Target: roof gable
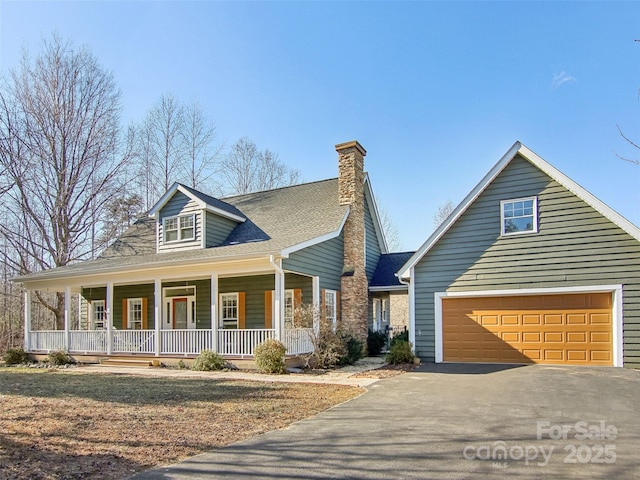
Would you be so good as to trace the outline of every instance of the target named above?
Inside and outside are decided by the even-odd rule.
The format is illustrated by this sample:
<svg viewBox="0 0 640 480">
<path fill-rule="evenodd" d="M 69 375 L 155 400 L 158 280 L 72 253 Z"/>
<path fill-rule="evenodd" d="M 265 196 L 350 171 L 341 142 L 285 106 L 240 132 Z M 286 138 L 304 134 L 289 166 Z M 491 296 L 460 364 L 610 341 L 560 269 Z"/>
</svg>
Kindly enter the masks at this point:
<svg viewBox="0 0 640 480">
<path fill-rule="evenodd" d="M 403 266 L 398 273 L 401 278 L 409 278 L 411 270 L 449 230 L 496 178 L 518 155 L 540 170 L 583 201 L 624 231 L 640 242 L 640 229 L 596 197 L 525 146 L 517 141 L 454 210 L 449 216 L 431 235 L 427 240 Z"/>
<path fill-rule="evenodd" d="M 176 182 L 169 189 L 153 207 L 149 210 L 149 216 L 157 218 L 159 213 L 171 198 L 178 192 L 182 193 L 195 202 L 201 208 L 221 216 L 235 221 L 239 223 L 246 221 L 246 216 L 234 206 L 228 203 Z"/>
</svg>

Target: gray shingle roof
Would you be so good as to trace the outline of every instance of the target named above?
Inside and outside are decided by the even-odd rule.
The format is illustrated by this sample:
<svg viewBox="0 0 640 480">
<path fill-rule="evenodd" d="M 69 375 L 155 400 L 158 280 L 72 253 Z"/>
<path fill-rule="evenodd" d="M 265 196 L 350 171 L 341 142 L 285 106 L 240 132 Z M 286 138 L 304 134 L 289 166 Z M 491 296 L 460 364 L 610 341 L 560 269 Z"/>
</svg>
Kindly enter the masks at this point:
<svg viewBox="0 0 640 480">
<path fill-rule="evenodd" d="M 395 274 L 411 257 L 416 252 L 400 252 L 396 253 L 389 253 L 380 255 L 376 269 L 370 283 L 370 287 L 388 287 L 401 286 L 401 283 Z"/>
<path fill-rule="evenodd" d="M 240 217 L 245 217 L 245 215 L 234 206 L 224 201 L 208 195 L 201 192 L 185 185 L 180 183 L 180 186 L 205 203 L 213 207 L 227 212 Z"/>
<path fill-rule="evenodd" d="M 237 210 L 248 219 L 234 229 L 222 246 L 177 252 L 166 252 L 156 253 L 156 235 L 155 220 L 151 218 L 140 219 L 107 249 L 99 258 L 20 277 L 16 281 L 27 281 L 95 273 L 105 270 L 120 270 L 180 263 L 202 263 L 242 256 L 279 254 L 282 250 L 337 231 L 341 226 L 349 207 L 338 205 L 338 179 L 331 179 L 244 195 L 229 197 L 222 200 Z"/>
</svg>

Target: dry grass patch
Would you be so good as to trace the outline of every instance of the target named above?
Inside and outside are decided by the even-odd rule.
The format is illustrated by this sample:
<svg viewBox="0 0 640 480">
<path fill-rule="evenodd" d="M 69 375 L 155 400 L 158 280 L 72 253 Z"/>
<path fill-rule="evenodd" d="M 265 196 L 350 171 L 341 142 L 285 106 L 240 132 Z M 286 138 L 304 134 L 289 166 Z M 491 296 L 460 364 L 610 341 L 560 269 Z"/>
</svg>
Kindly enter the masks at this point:
<svg viewBox="0 0 640 480">
<path fill-rule="evenodd" d="M 214 380 L 205 378 L 147 377 L 130 375 L 88 374 L 77 375 L 54 371 L 0 368 L 0 470 L 3 479 L 119 479 L 145 469 L 167 464 L 274 429 L 282 428 L 298 420 L 308 417 L 360 394 L 363 390 L 351 386 Z"/>
</svg>

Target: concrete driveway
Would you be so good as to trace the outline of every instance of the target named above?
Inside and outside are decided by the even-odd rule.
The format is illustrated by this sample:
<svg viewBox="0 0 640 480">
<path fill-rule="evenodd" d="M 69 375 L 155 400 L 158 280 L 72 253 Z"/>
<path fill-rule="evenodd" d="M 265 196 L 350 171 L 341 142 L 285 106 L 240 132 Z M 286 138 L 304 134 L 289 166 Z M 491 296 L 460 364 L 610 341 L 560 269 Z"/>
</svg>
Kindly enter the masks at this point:
<svg viewBox="0 0 640 480">
<path fill-rule="evenodd" d="M 640 372 L 621 368 L 538 366 L 513 367 L 489 365 L 429 364 L 409 373 L 373 384 L 364 395 L 283 430 L 275 431 L 192 458 L 177 465 L 136 475 L 134 479 L 314 479 L 337 478 L 366 479 L 443 479 L 464 478 L 501 479 L 507 476 L 530 478 L 639 478 L 640 472 Z"/>
</svg>

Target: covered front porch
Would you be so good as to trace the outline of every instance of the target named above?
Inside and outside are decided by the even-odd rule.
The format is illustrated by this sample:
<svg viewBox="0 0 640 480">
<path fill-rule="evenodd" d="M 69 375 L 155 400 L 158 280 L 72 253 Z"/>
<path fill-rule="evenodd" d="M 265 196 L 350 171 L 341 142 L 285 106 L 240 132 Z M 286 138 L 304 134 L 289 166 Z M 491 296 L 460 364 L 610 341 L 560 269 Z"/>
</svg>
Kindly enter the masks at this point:
<svg viewBox="0 0 640 480">
<path fill-rule="evenodd" d="M 320 278 L 282 270 L 280 261 L 271 258 L 266 262 L 251 261 L 217 266 L 217 271 L 206 276 L 194 269 L 187 276 L 176 271 L 157 271 L 155 276 L 142 272 L 103 276 L 101 283 L 89 278 L 64 285 L 64 330 L 40 330 L 31 328 L 31 304 L 33 291 L 46 286 L 49 291 L 60 291 L 53 285 L 25 285 L 25 350 L 38 355 L 62 349 L 73 355 L 93 355 L 97 356 L 130 355 L 164 357 L 195 356 L 204 350 L 211 350 L 227 357 L 244 358 L 253 356 L 257 345 L 269 339 L 277 339 L 285 344 L 288 356 L 312 352 L 313 322 L 302 322 L 295 318 L 295 310 L 305 304 L 319 306 L 325 293 L 320 291 Z M 75 293 L 79 301 L 71 301 Z M 79 320 L 72 322 L 72 316 Z"/>
</svg>

